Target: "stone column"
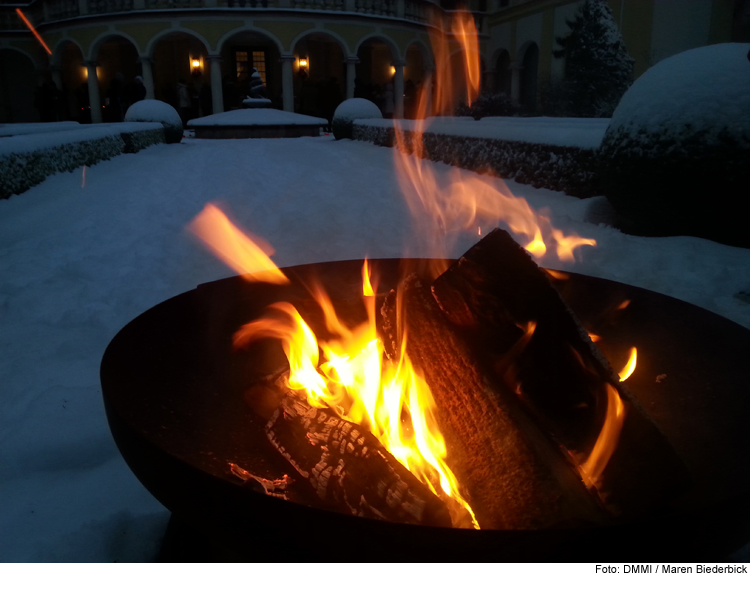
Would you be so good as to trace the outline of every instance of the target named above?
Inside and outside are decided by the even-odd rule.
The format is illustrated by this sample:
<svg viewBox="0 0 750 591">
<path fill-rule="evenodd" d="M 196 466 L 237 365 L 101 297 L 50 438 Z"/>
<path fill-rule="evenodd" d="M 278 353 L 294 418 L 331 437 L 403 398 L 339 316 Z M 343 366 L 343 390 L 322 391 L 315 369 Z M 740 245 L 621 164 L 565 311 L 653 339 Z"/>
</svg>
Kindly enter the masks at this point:
<svg viewBox="0 0 750 591">
<path fill-rule="evenodd" d="M 403 69 L 405 65 L 404 61 L 398 60 L 394 62 L 395 71 L 394 78 L 394 95 L 395 103 L 394 118 L 398 119 L 402 119 L 404 115 L 404 73 Z"/>
<path fill-rule="evenodd" d="M 498 73 L 496 69 L 489 69 L 482 73 L 482 78 L 485 82 L 485 90 L 490 94 L 495 94 L 498 90 Z M 480 93 L 481 95 L 481 88 Z"/>
<path fill-rule="evenodd" d="M 423 87 L 422 92 L 426 93 L 426 99 L 425 118 L 432 117 L 434 113 L 433 112 L 433 82 L 435 75 L 435 69 L 427 69 L 425 72 L 425 77 L 423 83 Z"/>
<path fill-rule="evenodd" d="M 155 99 L 155 94 L 152 67 L 153 59 L 146 56 L 140 56 L 137 62 L 141 63 L 143 83 L 146 90 L 146 99 Z"/>
<path fill-rule="evenodd" d="M 355 56 L 350 56 L 345 59 L 346 69 L 346 99 L 354 98 L 356 71 L 356 66 L 359 62 L 359 58 Z"/>
<path fill-rule="evenodd" d="M 87 81 L 90 106 L 91 120 L 92 123 L 100 123 L 103 121 L 102 117 L 100 93 L 96 69 L 97 61 L 86 60 L 85 63 L 87 69 L 88 79 Z"/>
<path fill-rule="evenodd" d="M 63 89 L 63 85 L 61 73 L 61 68 L 58 66 L 52 66 L 50 70 L 51 76 L 53 81 L 59 90 L 62 91 Z"/>
<path fill-rule="evenodd" d="M 223 101 L 223 93 L 221 67 L 222 59 L 220 55 L 209 55 L 208 58 L 210 65 L 211 92 L 212 94 L 212 113 L 215 114 L 224 112 Z"/>
<path fill-rule="evenodd" d="M 282 65 L 282 89 L 283 111 L 294 112 L 294 89 L 293 66 L 296 57 L 292 54 L 283 54 L 280 58 Z"/>
<path fill-rule="evenodd" d="M 519 104 L 520 100 L 520 91 L 521 71 L 522 67 L 518 64 L 519 63 L 515 61 L 511 63 L 511 90 L 510 88 L 511 99 L 515 104 Z"/>
</svg>

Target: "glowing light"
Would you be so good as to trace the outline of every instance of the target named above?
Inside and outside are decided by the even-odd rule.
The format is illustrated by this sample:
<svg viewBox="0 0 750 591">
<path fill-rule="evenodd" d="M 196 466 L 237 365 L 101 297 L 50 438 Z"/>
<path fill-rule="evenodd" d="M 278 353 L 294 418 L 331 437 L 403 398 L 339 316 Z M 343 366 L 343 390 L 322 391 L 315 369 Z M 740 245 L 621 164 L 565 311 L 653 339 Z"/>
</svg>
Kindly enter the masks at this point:
<svg viewBox="0 0 750 591">
<path fill-rule="evenodd" d="M 307 58 L 300 58 L 299 61 L 299 65 L 301 68 L 305 68 L 308 67 L 308 63 L 309 63 Z"/>
<path fill-rule="evenodd" d="M 50 49 L 36 30 L 23 13 L 20 8 L 16 8 L 16 12 L 25 24 L 44 48 L 47 52 L 50 56 L 52 53 Z"/>
</svg>

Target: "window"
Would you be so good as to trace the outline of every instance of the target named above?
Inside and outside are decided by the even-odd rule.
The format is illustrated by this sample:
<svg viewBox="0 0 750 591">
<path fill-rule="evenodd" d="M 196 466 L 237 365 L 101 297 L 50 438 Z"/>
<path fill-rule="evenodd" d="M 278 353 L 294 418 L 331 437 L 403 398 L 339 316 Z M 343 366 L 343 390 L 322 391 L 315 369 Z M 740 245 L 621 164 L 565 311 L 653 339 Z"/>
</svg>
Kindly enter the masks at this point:
<svg viewBox="0 0 750 591">
<path fill-rule="evenodd" d="M 237 82 L 241 82 L 247 79 L 249 75 L 248 56 L 248 51 L 235 51 L 236 74 Z"/>
<path fill-rule="evenodd" d="M 262 79 L 264 84 L 267 84 L 266 73 L 266 68 L 265 51 L 253 51 L 252 53 L 253 67 L 257 69 Z"/>
<path fill-rule="evenodd" d="M 253 67 L 257 69 L 264 84 L 267 84 L 266 52 L 263 50 L 249 49 L 235 50 L 234 53 L 237 82 L 243 82 L 248 80 Z"/>
</svg>

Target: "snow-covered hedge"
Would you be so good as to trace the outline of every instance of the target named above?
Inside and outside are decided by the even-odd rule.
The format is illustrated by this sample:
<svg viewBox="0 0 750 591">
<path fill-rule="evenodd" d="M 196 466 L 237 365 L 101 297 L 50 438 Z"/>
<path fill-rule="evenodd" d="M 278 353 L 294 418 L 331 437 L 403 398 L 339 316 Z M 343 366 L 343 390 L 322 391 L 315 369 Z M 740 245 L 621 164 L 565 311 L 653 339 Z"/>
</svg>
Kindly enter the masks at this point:
<svg viewBox="0 0 750 591">
<path fill-rule="evenodd" d="M 543 144 L 493 138 L 471 137 L 443 134 L 426 131 L 423 136 L 425 154 L 430 160 L 443 162 L 478 172 L 488 172 L 523 183 L 559 191 L 578 197 L 590 197 L 602 193 L 597 177 L 598 159 L 597 148 Z M 395 146 L 395 132 L 392 126 L 368 125 L 368 121 L 355 121 L 353 125 L 353 139 L 372 142 L 378 146 Z M 412 142 L 415 134 L 412 130 L 404 129 L 407 146 Z"/>
<path fill-rule="evenodd" d="M 334 136 L 337 140 L 342 139 L 353 139 L 353 121 L 359 119 L 382 119 L 382 115 L 379 108 L 372 102 L 363 98 L 354 98 L 343 101 L 336 109 L 332 119 L 332 129 Z"/>
<path fill-rule="evenodd" d="M 21 193 L 42 182 L 47 176 L 55 173 L 73 170 L 84 165 L 92 165 L 101 160 L 108 159 L 123 152 L 124 142 L 117 129 L 108 128 L 56 132 L 48 134 L 36 134 L 9 138 L 0 142 L 0 198 L 7 198 L 11 195 Z"/>
<path fill-rule="evenodd" d="M 165 128 L 161 123 L 147 122 L 137 123 L 121 123 L 115 124 L 120 133 L 124 143 L 123 153 L 135 153 L 152 145 L 159 143 L 165 143 Z"/>
<path fill-rule="evenodd" d="M 658 63 L 639 78 L 627 92 L 615 111 L 601 145 L 605 194 L 619 215 L 621 228 L 629 232 L 648 235 L 696 235 L 740 246 L 750 246 L 744 211 L 750 195 L 750 63 L 748 56 L 750 44 L 728 43 L 694 49 L 673 56 Z"/>
<path fill-rule="evenodd" d="M 0 139 L 0 198 L 7 198 L 14 194 L 19 194 L 44 181 L 48 175 L 72 170 L 85 165 L 90 166 L 102 160 L 106 160 L 123 153 L 133 153 L 155 143 L 164 143 L 164 127 L 158 123 L 118 123 L 112 124 L 88 125 L 75 129 L 45 133 L 35 133 Z"/>
</svg>

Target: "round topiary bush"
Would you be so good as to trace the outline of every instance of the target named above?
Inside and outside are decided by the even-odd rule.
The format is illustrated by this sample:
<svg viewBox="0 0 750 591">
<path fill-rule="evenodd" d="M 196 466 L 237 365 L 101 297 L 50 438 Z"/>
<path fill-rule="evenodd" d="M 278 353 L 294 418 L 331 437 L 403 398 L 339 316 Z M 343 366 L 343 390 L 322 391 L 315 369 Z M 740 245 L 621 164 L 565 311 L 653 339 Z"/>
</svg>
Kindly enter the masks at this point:
<svg viewBox="0 0 750 591">
<path fill-rule="evenodd" d="M 601 145 L 601 178 L 606 196 L 617 213 L 621 230 L 642 235 L 695 235 L 734 245 L 750 246 L 750 236 L 742 213 L 750 195 L 750 75 L 749 44 L 729 43 L 693 49 L 663 60 L 642 75 L 625 94 L 614 113 Z"/>
<path fill-rule="evenodd" d="M 126 121 L 149 122 L 161 122 L 165 129 L 165 137 L 166 143 L 180 143 L 183 135 L 183 127 L 181 119 L 177 111 L 170 105 L 164 102 L 156 100 L 146 99 L 132 104 L 129 108 L 124 119 Z"/>
<path fill-rule="evenodd" d="M 351 139 L 353 121 L 357 119 L 382 119 L 382 115 L 379 108 L 372 102 L 362 98 L 353 98 L 344 101 L 337 107 L 334 113 L 332 121 L 332 129 L 334 136 L 337 140 L 345 138 Z"/>
</svg>

